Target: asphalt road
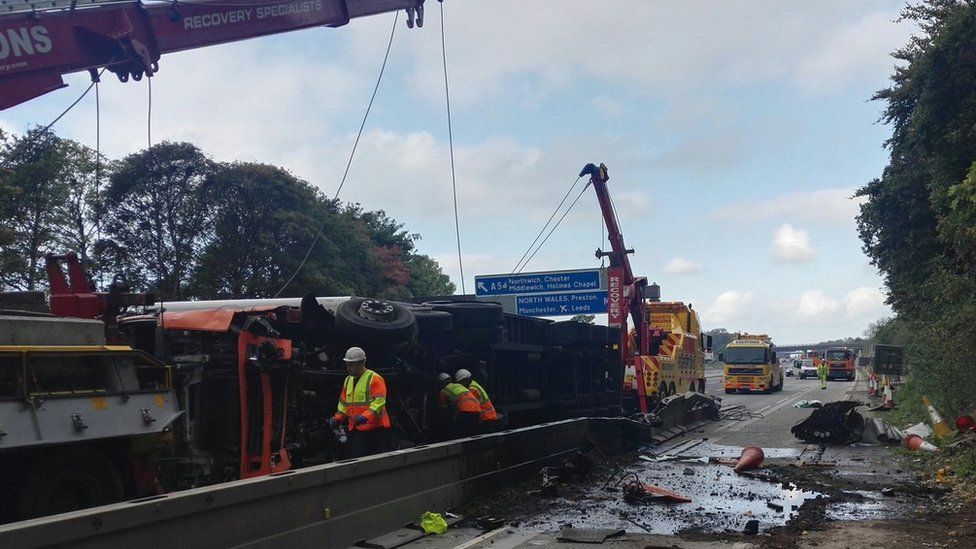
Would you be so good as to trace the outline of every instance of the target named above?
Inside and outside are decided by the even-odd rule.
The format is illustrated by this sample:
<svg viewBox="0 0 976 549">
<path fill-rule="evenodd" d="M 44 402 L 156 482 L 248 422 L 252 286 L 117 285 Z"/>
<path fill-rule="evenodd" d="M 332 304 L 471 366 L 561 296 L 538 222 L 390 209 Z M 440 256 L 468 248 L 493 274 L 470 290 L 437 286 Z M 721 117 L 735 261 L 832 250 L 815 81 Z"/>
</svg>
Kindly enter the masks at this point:
<svg viewBox="0 0 976 549">
<path fill-rule="evenodd" d="M 854 381 L 829 381 L 827 390 L 821 390 L 817 379 L 800 379 L 793 377 L 786 377 L 783 391 L 767 394 L 724 394 L 720 372 L 706 372 L 706 391 L 722 399 L 723 408 L 744 405 L 748 411 L 763 416 L 739 421 L 726 421 L 708 424 L 702 435 L 714 443 L 735 446 L 755 446 L 785 448 L 802 448 L 808 446 L 792 437 L 789 429 L 796 423 L 810 415 L 811 410 L 794 408 L 795 403 L 802 400 L 819 400 L 825 403 L 844 399 L 846 393 L 854 387 Z"/>
</svg>

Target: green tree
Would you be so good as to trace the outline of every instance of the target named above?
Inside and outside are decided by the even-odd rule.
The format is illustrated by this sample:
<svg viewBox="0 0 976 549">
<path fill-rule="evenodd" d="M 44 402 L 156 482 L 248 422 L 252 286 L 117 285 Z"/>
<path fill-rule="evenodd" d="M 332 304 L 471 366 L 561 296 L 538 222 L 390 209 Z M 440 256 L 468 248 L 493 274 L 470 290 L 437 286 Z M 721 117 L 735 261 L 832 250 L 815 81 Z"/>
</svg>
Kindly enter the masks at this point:
<svg viewBox="0 0 976 549">
<path fill-rule="evenodd" d="M 6 228 L 2 237 L 3 285 L 14 289 L 35 290 L 43 287 L 44 278 L 42 256 L 57 243 L 61 208 L 71 198 L 70 188 L 65 182 L 85 167 L 72 165 L 77 159 L 67 152 L 77 144 L 59 138 L 52 133 L 33 130 L 21 136 L 8 139 L 3 149 L 4 169 L 0 174 L 0 185 L 3 189 L 1 210 L 5 211 Z"/>
<path fill-rule="evenodd" d="M 905 8 L 902 18 L 917 23 L 921 32 L 893 56 L 903 62 L 896 67 L 891 86 L 874 95 L 887 104 L 882 120 L 892 126 L 892 134 L 886 143 L 891 157 L 880 178 L 860 189 L 858 194 L 866 198 L 857 219 L 865 251 L 884 276 L 901 331 L 907 342 L 912 383 L 924 389 L 944 410 L 954 411 L 974 404 L 976 389 L 970 370 L 976 356 L 968 342 L 976 338 L 976 203 L 973 198 L 976 187 L 976 129 L 976 4 L 967 0 L 932 0 Z"/>
<path fill-rule="evenodd" d="M 107 269 L 127 276 L 132 284 L 149 288 L 165 299 L 182 298 L 201 250 L 211 239 L 212 209 L 204 197 L 204 183 L 213 171 L 213 163 L 200 149 L 189 143 L 164 142 L 125 157 L 113 172 L 103 195 L 105 218 L 103 229 L 106 238 L 98 244 L 99 254 Z"/>
</svg>

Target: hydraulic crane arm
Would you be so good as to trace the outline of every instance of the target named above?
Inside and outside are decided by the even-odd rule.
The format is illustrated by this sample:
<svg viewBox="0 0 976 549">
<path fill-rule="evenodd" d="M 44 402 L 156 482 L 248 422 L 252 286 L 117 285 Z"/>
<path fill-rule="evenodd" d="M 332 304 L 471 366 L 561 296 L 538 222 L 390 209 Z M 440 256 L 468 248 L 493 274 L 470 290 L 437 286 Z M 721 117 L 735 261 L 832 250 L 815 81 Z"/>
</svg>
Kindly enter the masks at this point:
<svg viewBox="0 0 976 549">
<path fill-rule="evenodd" d="M 408 26 L 423 24 L 423 0 L 197 0 L 185 2 L 175 0 L 171 2 L 99 4 L 76 8 L 74 0 L 67 8 L 45 11 L 29 11 L 0 15 L 0 109 L 5 109 L 65 86 L 62 75 L 88 70 L 95 76 L 103 66 L 118 76 L 123 82 L 153 75 L 158 69 L 159 57 L 164 54 L 312 27 L 344 25 L 354 18 L 404 9 L 408 12 Z"/>
<path fill-rule="evenodd" d="M 635 277 L 629 259 L 629 254 L 633 253 L 633 249 L 626 248 L 615 210 L 609 192 L 607 183 L 609 179 L 608 171 L 605 165 L 601 163 L 599 167 L 591 163 L 586 165 L 580 173 L 580 177 L 590 175 L 589 185 L 592 185 L 597 196 L 608 233 L 608 240 L 611 246 L 611 251 L 604 251 L 599 249 L 595 252 L 597 257 L 609 257 L 611 268 L 619 268 L 622 274 L 624 299 L 639 335 L 641 325 L 645 322 L 646 315 L 643 305 L 643 296 L 647 281 L 645 277 Z"/>
</svg>

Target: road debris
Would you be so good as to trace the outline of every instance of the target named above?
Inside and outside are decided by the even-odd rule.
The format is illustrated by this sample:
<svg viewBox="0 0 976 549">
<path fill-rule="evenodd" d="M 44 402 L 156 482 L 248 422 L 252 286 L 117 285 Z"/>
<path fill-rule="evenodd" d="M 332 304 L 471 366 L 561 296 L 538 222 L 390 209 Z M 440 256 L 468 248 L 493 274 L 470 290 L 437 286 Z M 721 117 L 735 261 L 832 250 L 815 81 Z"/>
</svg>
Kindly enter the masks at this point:
<svg viewBox="0 0 976 549">
<path fill-rule="evenodd" d="M 759 521 L 754 519 L 747 521 L 743 533 L 747 535 L 757 535 L 759 532 Z"/>
<path fill-rule="evenodd" d="M 838 401 L 826 404 L 821 408 L 815 409 L 809 417 L 792 427 L 791 432 L 795 437 L 806 442 L 824 444 L 850 444 L 861 440 L 865 422 L 863 417 L 854 410 L 864 404 L 857 401 Z"/>
<path fill-rule="evenodd" d="M 821 401 L 817 400 L 800 400 L 793 405 L 794 408 L 821 408 L 823 405 Z"/>
</svg>

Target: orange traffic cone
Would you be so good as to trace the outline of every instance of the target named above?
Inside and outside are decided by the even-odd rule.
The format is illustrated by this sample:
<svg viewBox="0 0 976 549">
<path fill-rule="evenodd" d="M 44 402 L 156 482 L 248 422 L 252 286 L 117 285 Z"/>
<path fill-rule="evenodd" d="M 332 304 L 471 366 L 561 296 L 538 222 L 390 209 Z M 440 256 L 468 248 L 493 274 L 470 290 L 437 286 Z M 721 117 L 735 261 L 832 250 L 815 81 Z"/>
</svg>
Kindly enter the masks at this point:
<svg viewBox="0 0 976 549">
<path fill-rule="evenodd" d="M 870 374 L 868 378 L 868 392 L 867 390 L 869 396 L 875 396 L 877 391 L 876 388 L 874 374 Z"/>
<path fill-rule="evenodd" d="M 743 450 L 739 459 L 734 467 L 734 472 L 739 473 L 739 472 L 759 467 L 762 463 L 764 459 L 764 453 L 762 449 L 757 447 L 746 447 Z"/>
<path fill-rule="evenodd" d="M 895 408 L 895 404 L 893 398 L 893 392 L 890 385 L 885 385 L 883 392 L 884 398 L 883 407 L 890 410 Z"/>
<path fill-rule="evenodd" d="M 946 438 L 952 436 L 953 432 L 949 425 L 934 407 L 925 395 L 923 397 L 923 401 L 928 411 L 931 420 L 934 433 L 939 438 Z"/>
<path fill-rule="evenodd" d="M 935 452 L 939 449 L 930 443 L 923 440 L 922 437 L 916 434 L 909 434 L 903 441 L 903 446 L 908 449 L 913 450 L 925 450 L 931 452 Z"/>
</svg>

